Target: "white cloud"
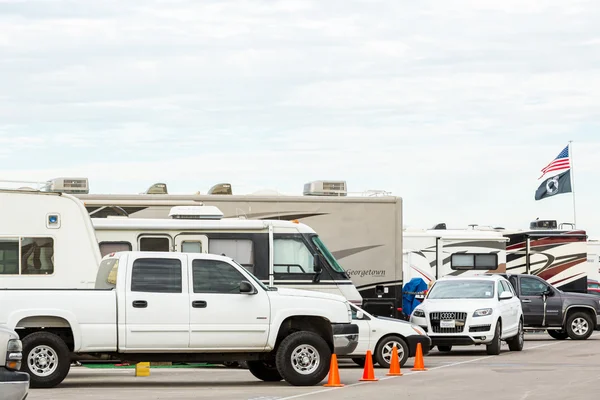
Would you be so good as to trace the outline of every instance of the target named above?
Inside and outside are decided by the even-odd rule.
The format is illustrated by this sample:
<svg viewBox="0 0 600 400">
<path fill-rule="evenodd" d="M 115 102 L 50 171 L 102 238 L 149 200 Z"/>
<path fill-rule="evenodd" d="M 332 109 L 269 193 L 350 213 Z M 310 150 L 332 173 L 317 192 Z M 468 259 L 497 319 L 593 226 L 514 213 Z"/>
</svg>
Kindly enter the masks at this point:
<svg viewBox="0 0 600 400">
<path fill-rule="evenodd" d="M 156 1 L 140 0 L 89 2 L 83 0 L 31 1 L 0 1 L 0 142 L 1 176 L 13 179 L 42 180 L 64 175 L 89 176 L 93 192 L 140 192 L 155 181 L 165 181 L 174 192 L 205 191 L 217 181 L 231 181 L 237 194 L 270 187 L 286 193 L 299 193 L 307 180 L 328 178 L 346 179 L 351 190 L 384 189 L 405 197 L 405 219 L 410 225 L 427 226 L 444 219 L 451 224 L 485 223 L 522 227 L 540 214 L 570 220 L 570 195 L 541 202 L 533 202 L 539 170 L 571 139 L 575 140 L 576 172 L 580 225 L 599 232 L 600 218 L 593 212 L 596 188 L 600 97 L 599 53 L 593 51 L 600 36 L 600 6 L 592 1 L 525 1 L 425 0 L 420 2 L 336 0 L 300 0 Z"/>
</svg>

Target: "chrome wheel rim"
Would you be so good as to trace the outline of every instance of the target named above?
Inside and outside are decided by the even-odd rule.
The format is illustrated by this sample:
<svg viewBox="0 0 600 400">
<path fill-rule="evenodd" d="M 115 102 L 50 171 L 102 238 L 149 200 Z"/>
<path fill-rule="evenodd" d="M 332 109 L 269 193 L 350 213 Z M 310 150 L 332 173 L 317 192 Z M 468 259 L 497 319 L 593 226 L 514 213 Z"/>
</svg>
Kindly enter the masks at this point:
<svg viewBox="0 0 600 400">
<path fill-rule="evenodd" d="M 585 335 L 588 332 L 589 328 L 588 322 L 583 318 L 579 317 L 573 320 L 571 326 L 572 331 L 576 334 L 576 335 L 581 336 Z"/>
<path fill-rule="evenodd" d="M 52 374 L 57 370 L 59 361 L 57 352 L 51 347 L 45 345 L 41 345 L 34 348 L 29 352 L 28 359 L 28 366 L 30 371 L 37 376 L 42 377 L 46 377 Z"/>
<path fill-rule="evenodd" d="M 391 364 L 391 362 L 393 347 L 396 346 L 398 355 L 399 362 L 403 358 L 404 354 L 404 349 L 402 345 L 398 342 L 396 341 L 389 341 L 383 346 L 382 351 L 382 357 L 384 361 L 388 364 Z"/>
<path fill-rule="evenodd" d="M 318 368 L 320 364 L 320 356 L 316 348 L 310 345 L 300 345 L 295 348 L 292 352 L 291 356 L 291 360 L 292 366 L 297 373 L 304 375 L 308 375 L 314 373 Z"/>
</svg>

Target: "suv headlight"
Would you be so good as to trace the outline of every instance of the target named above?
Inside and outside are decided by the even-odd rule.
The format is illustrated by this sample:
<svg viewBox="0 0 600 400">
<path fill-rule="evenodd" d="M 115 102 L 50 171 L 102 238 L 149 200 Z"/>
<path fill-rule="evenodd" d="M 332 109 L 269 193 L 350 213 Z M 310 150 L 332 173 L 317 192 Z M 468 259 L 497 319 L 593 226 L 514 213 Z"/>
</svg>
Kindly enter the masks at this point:
<svg viewBox="0 0 600 400">
<path fill-rule="evenodd" d="M 17 339 L 12 339 L 8 341 L 6 360 L 6 368 L 13 370 L 20 370 L 21 366 L 23 346 L 21 341 Z"/>
<path fill-rule="evenodd" d="M 419 309 L 415 309 L 413 312 L 413 316 L 415 317 L 419 317 L 424 318 L 425 316 L 425 314 L 423 310 Z"/>
<path fill-rule="evenodd" d="M 487 316 L 492 314 L 493 312 L 492 308 L 486 308 L 482 309 L 479 309 L 474 312 L 473 317 Z"/>
</svg>

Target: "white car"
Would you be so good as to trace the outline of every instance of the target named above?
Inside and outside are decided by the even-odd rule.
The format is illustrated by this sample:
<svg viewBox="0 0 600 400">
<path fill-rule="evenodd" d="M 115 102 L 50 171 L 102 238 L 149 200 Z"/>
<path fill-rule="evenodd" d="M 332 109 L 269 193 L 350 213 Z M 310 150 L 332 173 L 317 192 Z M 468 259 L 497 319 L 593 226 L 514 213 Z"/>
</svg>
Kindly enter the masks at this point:
<svg viewBox="0 0 600 400">
<path fill-rule="evenodd" d="M 366 353 L 369 349 L 372 353 L 374 365 L 378 364 L 383 368 L 389 368 L 393 346 L 397 347 L 400 366 L 404 366 L 409 357 L 413 357 L 416 353 L 417 344 L 421 343 L 424 356 L 428 353 L 431 347 L 431 341 L 424 330 L 418 326 L 403 320 L 372 315 L 351 303 L 353 323 L 359 326 L 359 344 L 353 352 L 339 358 L 351 358 L 357 365 L 364 366 Z"/>
<path fill-rule="evenodd" d="M 453 345 L 486 345 L 488 354 L 495 355 L 500 353 L 501 341 L 505 341 L 511 351 L 521 351 L 524 343 L 523 314 L 521 303 L 508 280 L 498 275 L 478 275 L 467 277 L 443 277 L 432 286 L 422 304 L 416 307 L 409 320 L 425 329 L 432 341 L 432 346 L 437 346 L 440 351 L 450 351 Z"/>
</svg>

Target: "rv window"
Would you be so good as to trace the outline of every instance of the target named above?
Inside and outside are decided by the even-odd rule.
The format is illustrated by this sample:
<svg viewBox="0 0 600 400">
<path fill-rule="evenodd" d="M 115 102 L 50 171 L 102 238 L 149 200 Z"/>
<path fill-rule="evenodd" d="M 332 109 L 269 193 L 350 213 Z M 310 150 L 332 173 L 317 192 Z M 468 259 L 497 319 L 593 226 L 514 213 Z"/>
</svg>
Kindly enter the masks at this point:
<svg viewBox="0 0 600 400">
<path fill-rule="evenodd" d="M 53 259 L 54 252 L 53 245 L 54 242 L 52 238 L 21 238 L 21 274 L 34 275 L 44 275 L 53 274 L 54 270 Z"/>
<path fill-rule="evenodd" d="M 287 238 L 285 239 L 274 239 L 274 273 L 314 273 L 314 263 L 312 254 L 301 238 Z"/>
<path fill-rule="evenodd" d="M 139 250 L 142 251 L 170 252 L 170 238 L 164 237 L 141 237 L 140 240 Z"/>
<path fill-rule="evenodd" d="M 181 247 L 182 252 L 187 253 L 201 253 L 202 251 L 202 242 L 198 241 L 183 241 Z"/>
<path fill-rule="evenodd" d="M 240 282 L 247 279 L 231 265 L 225 262 L 216 260 L 193 260 L 192 264 L 193 276 L 193 283 L 194 293 L 217 293 L 230 294 L 239 293 Z"/>
<path fill-rule="evenodd" d="M 101 256 L 104 257 L 105 255 L 122 251 L 131 251 L 132 247 L 131 243 L 127 242 L 100 242 L 100 248 Z"/>
<path fill-rule="evenodd" d="M 253 241 L 249 239 L 210 239 L 208 253 L 213 254 L 221 255 L 223 254 L 235 260 L 240 264 L 251 272 L 253 271 L 254 263 L 254 256 Z"/>
<path fill-rule="evenodd" d="M 4 275 L 13 274 L 19 274 L 19 241 L 16 237 L 15 239 L 9 238 L 0 238 L 0 274 Z"/>
<path fill-rule="evenodd" d="M 182 293 L 182 268 L 180 260 L 174 259 L 148 258 L 136 259 L 133 264 L 131 283 L 131 292 L 175 293 Z"/>
<path fill-rule="evenodd" d="M 456 270 L 468 270 L 472 269 L 479 270 L 496 270 L 498 267 L 498 256 L 494 253 L 490 253 L 486 254 L 451 254 L 451 269 Z"/>
</svg>

